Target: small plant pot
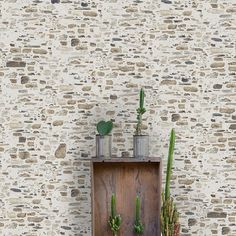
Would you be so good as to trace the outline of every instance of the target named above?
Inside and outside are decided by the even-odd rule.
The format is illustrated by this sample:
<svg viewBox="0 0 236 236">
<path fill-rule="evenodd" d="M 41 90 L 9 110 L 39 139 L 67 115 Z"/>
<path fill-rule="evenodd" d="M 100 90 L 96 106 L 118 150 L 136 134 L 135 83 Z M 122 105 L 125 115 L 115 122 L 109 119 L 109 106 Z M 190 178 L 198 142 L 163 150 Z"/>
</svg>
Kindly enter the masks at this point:
<svg viewBox="0 0 236 236">
<path fill-rule="evenodd" d="M 112 136 L 110 135 L 96 135 L 96 157 L 100 158 L 109 159 L 111 158 L 112 146 Z"/>
<path fill-rule="evenodd" d="M 139 159 L 148 158 L 149 156 L 149 136 L 147 135 L 134 135 L 133 138 L 133 154 L 134 158 L 141 158 Z"/>
</svg>

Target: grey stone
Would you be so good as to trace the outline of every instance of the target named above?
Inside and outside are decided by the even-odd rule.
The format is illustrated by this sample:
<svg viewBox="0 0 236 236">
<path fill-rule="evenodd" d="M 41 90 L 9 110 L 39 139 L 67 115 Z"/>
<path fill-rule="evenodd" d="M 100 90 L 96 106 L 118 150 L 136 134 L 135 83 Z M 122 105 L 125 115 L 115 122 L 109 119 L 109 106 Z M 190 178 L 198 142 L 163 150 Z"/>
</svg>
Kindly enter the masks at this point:
<svg viewBox="0 0 236 236">
<path fill-rule="evenodd" d="M 188 220 L 188 226 L 192 226 L 196 225 L 197 221 L 196 219 L 191 218 L 189 219 Z"/>
<path fill-rule="evenodd" d="M 39 217 L 33 216 L 35 217 L 29 217 L 26 219 L 30 222 L 38 223 L 42 222 L 44 218 L 43 217 Z"/>
<path fill-rule="evenodd" d="M 43 49 L 33 49 L 33 53 L 38 54 L 47 54 L 47 50 Z"/>
<path fill-rule="evenodd" d="M 228 227 L 222 227 L 222 235 L 226 235 L 230 233 L 230 228 Z"/>
<path fill-rule="evenodd" d="M 26 62 L 20 61 L 8 61 L 6 64 L 7 67 L 25 67 L 26 66 Z"/>
<path fill-rule="evenodd" d="M 231 124 L 229 128 L 229 129 L 236 130 L 236 124 Z"/>
<path fill-rule="evenodd" d="M 21 84 L 25 84 L 29 82 L 29 77 L 27 76 L 22 76 L 21 79 Z"/>
<path fill-rule="evenodd" d="M 80 39 L 78 39 L 74 38 L 76 39 L 71 39 L 71 45 L 72 47 L 77 46 L 78 46 L 80 41 L 78 40 Z"/>
<path fill-rule="evenodd" d="M 71 192 L 71 197 L 75 197 L 79 195 L 80 194 L 80 190 L 78 189 L 72 189 Z"/>
<path fill-rule="evenodd" d="M 227 213 L 223 212 L 208 212 L 207 215 L 208 218 L 226 218 L 227 217 Z"/>
<path fill-rule="evenodd" d="M 174 122 L 179 120 L 180 119 L 180 115 L 178 114 L 172 114 L 172 119 L 170 119 Z"/>
</svg>

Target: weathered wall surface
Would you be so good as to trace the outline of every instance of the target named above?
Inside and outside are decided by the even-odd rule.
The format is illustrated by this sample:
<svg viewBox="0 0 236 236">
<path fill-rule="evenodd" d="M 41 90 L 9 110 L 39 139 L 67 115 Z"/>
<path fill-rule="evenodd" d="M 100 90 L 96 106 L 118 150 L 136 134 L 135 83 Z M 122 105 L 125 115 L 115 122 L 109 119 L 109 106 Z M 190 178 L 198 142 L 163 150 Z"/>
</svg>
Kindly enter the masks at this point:
<svg viewBox="0 0 236 236">
<path fill-rule="evenodd" d="M 146 131 L 151 135 L 151 154 L 162 157 L 166 163 L 168 136 L 171 127 L 176 128 L 177 135 L 172 192 L 181 213 L 182 235 L 231 235 L 236 236 L 236 191 L 236 63 L 235 54 L 236 28 L 236 0 L 161 0 L 100 0 L 88 1 L 62 0 L 56 5 L 47 0 L 0 0 L 1 11 L 0 24 L 0 108 L 1 112 L 0 121 L 0 234 L 8 236 L 74 235 L 91 236 L 90 177 L 89 159 L 95 154 L 95 123 L 101 119 L 113 119 L 116 125 L 113 132 L 114 154 L 118 155 L 132 153 L 132 137 L 136 120 L 137 95 L 140 88 L 145 87 L 147 112 L 145 116 Z"/>
</svg>

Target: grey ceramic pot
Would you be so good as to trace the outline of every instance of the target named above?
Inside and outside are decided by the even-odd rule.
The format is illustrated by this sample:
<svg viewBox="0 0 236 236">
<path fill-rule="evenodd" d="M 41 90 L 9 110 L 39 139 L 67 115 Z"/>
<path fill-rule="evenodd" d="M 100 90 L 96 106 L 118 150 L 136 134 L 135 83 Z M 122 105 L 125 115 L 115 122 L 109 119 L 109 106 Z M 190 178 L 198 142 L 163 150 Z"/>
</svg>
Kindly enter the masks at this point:
<svg viewBox="0 0 236 236">
<path fill-rule="evenodd" d="M 139 159 L 148 158 L 149 156 L 149 136 L 147 135 L 134 135 L 133 138 L 133 154 L 134 158 L 141 158 Z"/>
<path fill-rule="evenodd" d="M 109 159 L 111 158 L 112 146 L 112 136 L 110 135 L 96 135 L 96 157 L 100 158 Z"/>
</svg>

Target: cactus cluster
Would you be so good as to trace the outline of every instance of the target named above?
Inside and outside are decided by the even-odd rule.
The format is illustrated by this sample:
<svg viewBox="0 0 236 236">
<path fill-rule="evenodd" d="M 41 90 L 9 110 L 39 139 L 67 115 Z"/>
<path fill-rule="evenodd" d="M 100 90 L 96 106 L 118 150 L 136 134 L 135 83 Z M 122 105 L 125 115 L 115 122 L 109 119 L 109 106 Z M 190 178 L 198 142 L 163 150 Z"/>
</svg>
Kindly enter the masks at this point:
<svg viewBox="0 0 236 236">
<path fill-rule="evenodd" d="M 117 236 L 122 222 L 121 216 L 116 214 L 116 198 L 114 192 L 111 197 L 111 214 L 108 222 L 110 227 L 113 234 L 113 236 Z M 135 205 L 135 216 L 134 231 L 136 235 L 141 235 L 144 231 L 144 227 L 141 221 L 141 208 L 140 199 L 137 195 Z"/>
<path fill-rule="evenodd" d="M 144 227 L 141 221 L 141 208 L 140 199 L 137 195 L 136 200 L 135 216 L 134 232 L 138 235 L 141 235 L 144 231 Z"/>
<path fill-rule="evenodd" d="M 169 197 L 166 201 L 164 194 L 162 196 L 162 200 L 161 219 L 161 231 L 163 236 L 179 236 L 180 229 L 179 218 L 179 214 L 175 205 L 172 197 Z"/>
<path fill-rule="evenodd" d="M 144 98 L 145 96 L 143 88 L 140 91 L 139 106 L 139 108 L 137 110 L 137 120 L 136 131 L 136 135 L 141 135 L 142 131 L 142 116 L 146 111 L 146 109 L 144 107 Z"/>
<path fill-rule="evenodd" d="M 120 228 L 121 223 L 122 219 L 121 221 L 121 216 L 119 215 L 117 215 L 116 210 L 116 198 L 114 194 L 112 194 L 111 201 L 111 215 L 109 219 L 109 224 L 111 229 L 113 233 L 113 236 L 117 236 L 118 232 Z"/>
<path fill-rule="evenodd" d="M 113 122 L 111 121 L 106 121 L 108 122 L 104 121 L 100 121 L 97 125 L 97 130 L 99 134 L 103 136 L 103 135 L 107 135 L 112 131 L 113 127 Z"/>
<path fill-rule="evenodd" d="M 165 193 L 162 193 L 162 198 L 161 219 L 161 227 L 162 235 L 165 236 L 179 236 L 180 229 L 179 218 L 179 214 L 175 205 L 173 199 L 170 195 L 170 182 L 172 169 L 175 140 L 175 133 L 174 129 L 172 129 L 170 139 L 167 168 L 166 177 Z"/>
</svg>

